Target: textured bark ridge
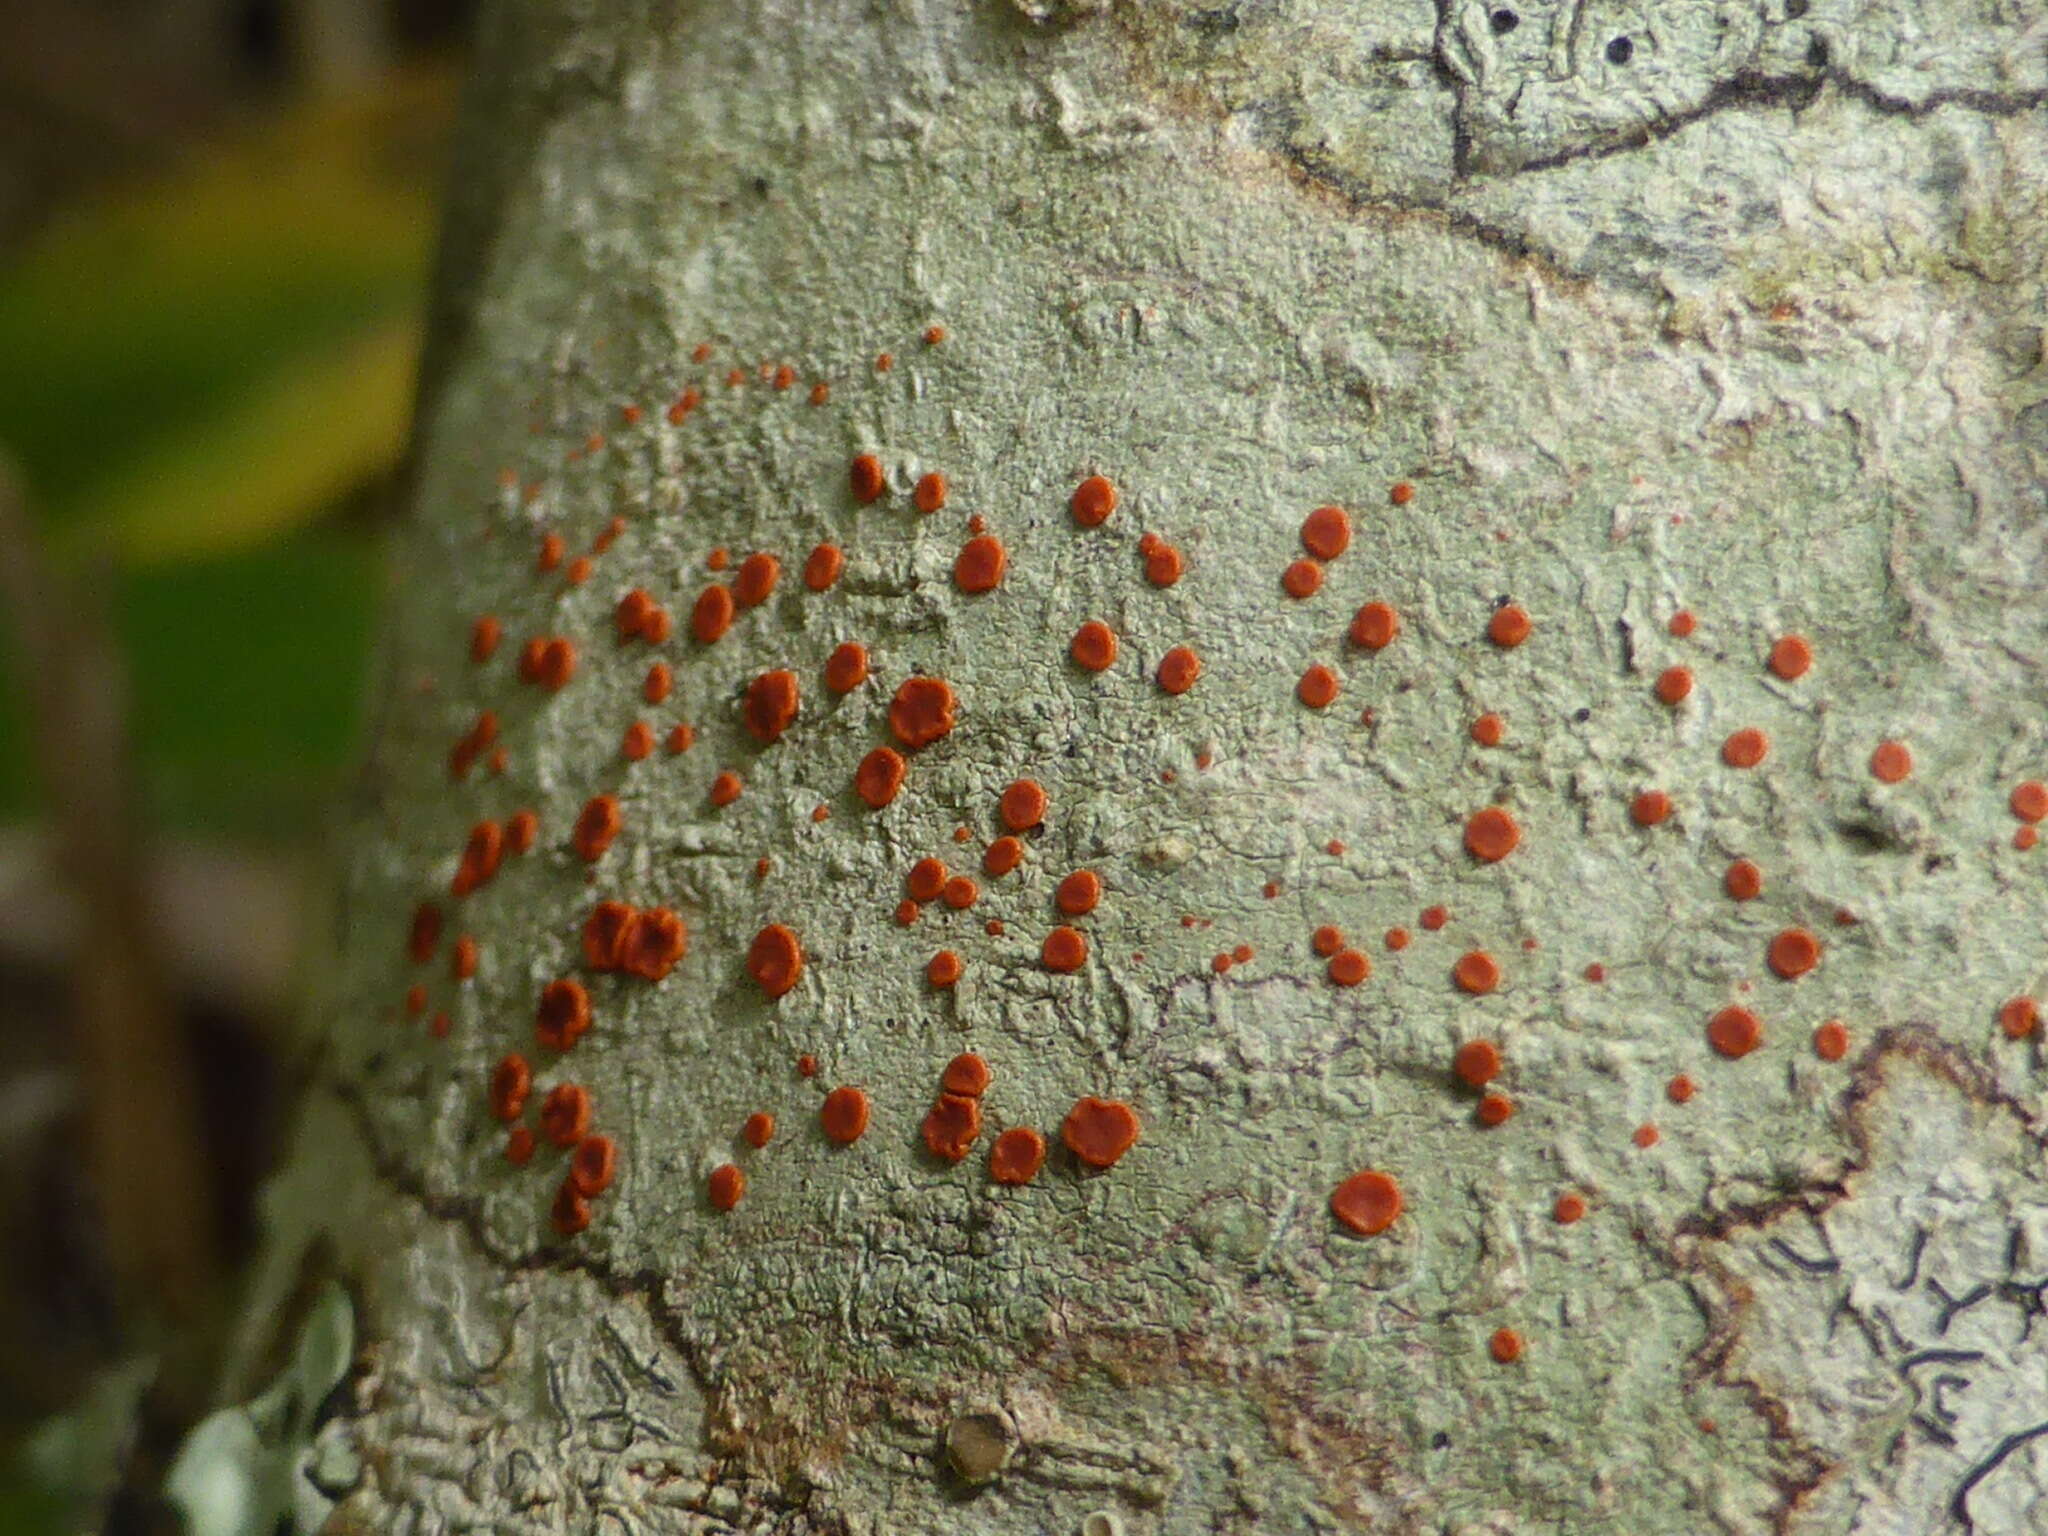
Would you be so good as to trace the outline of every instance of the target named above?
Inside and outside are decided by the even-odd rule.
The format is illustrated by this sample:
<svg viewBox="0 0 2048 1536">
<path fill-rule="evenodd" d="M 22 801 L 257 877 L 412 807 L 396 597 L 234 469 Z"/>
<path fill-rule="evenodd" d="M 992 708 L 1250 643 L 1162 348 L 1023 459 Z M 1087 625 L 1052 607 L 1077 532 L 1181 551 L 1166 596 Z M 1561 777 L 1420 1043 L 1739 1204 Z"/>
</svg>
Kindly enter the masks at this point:
<svg viewBox="0 0 2048 1536">
<path fill-rule="evenodd" d="M 2048 1222 L 2041 1139 L 2043 726 L 2043 24 L 2026 9 L 1344 4 L 585 4 L 499 6 L 486 20 L 392 629 L 389 691 L 353 831 L 339 960 L 319 1018 L 324 1079 L 278 1193 L 270 1296 L 326 1253 L 353 1288 L 363 1367 L 319 1431 L 310 1466 L 348 1529 L 733 1532 L 2022 1532 L 2048 1523 Z M 1043 786 L 1042 816 L 1003 803 L 1016 779 Z"/>
</svg>

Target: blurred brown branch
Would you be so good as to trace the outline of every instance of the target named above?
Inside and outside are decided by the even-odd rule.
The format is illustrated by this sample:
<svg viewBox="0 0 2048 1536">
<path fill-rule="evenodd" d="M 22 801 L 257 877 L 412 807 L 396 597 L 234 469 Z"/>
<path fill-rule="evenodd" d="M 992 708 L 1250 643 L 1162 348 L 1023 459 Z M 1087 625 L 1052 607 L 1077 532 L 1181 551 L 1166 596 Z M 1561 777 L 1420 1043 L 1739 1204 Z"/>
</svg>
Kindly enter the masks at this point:
<svg viewBox="0 0 2048 1536">
<path fill-rule="evenodd" d="M 129 780 L 124 676 L 98 588 L 62 578 L 46 562 L 15 476 L 0 465 L 0 598 L 15 633 L 23 693 L 31 712 L 38 764 L 62 858 L 63 878 L 77 900 L 82 929 L 69 976 L 90 1173 L 124 1316 L 138 1325 L 135 1346 L 165 1349 L 159 1408 L 170 1415 L 196 1410 L 206 1395 L 206 1344 L 220 1306 L 221 1259 L 216 1212 L 208 1192 L 193 1064 L 178 1029 L 150 919 Z"/>
</svg>

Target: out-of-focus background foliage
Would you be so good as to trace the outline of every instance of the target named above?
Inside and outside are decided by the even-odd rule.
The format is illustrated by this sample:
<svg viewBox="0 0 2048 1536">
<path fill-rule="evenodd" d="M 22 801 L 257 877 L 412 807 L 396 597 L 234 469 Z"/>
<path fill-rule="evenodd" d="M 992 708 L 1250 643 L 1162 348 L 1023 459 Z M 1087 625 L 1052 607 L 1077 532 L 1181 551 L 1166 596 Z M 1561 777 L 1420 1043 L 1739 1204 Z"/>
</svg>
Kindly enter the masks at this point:
<svg viewBox="0 0 2048 1536">
<path fill-rule="evenodd" d="M 0 1269 L 0 1532 L 98 1528 L 137 1434 L 118 1412 L 80 1415 L 80 1404 L 121 1393 L 161 1322 L 133 1315 L 134 1272 L 117 1208 L 97 1184 L 136 1084 L 108 1083 L 127 1028 L 156 1028 L 190 1070 L 198 1201 L 212 1224 L 195 1263 L 230 1278 L 253 1240 L 253 1199 L 293 1086 L 285 1035 L 333 802 L 356 753 L 383 569 L 379 543 L 393 509 L 469 0 L 0 0 L 0 446 L 20 516 L 0 527 L 0 566 L 15 569 L 0 629 L 0 1204 L 12 1256 Z M 105 1007 L 109 933 L 99 905 L 141 902 L 145 981 L 165 1006 Z M 51 687 L 35 626 L 105 651 L 107 688 Z M 88 874 L 74 831 L 120 827 Z M 75 1426 L 111 1425 L 105 1447 Z"/>
</svg>

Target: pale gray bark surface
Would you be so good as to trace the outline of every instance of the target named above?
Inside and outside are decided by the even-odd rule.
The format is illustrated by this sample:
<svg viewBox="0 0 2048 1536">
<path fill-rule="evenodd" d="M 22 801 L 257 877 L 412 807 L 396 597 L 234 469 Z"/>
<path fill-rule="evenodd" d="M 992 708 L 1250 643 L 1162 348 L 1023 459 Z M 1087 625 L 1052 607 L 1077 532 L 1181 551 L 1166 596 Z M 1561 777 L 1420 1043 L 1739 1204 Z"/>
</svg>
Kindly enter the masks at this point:
<svg viewBox="0 0 2048 1536">
<path fill-rule="evenodd" d="M 278 1227 L 246 1369 L 311 1246 L 352 1283 L 367 1367 L 318 1436 L 317 1467 L 346 1527 L 415 1531 L 1886 1533 L 2048 1530 L 2048 1347 L 2040 1038 L 2007 1040 L 1998 1007 L 2042 986 L 2042 852 L 2013 848 L 2012 785 L 2048 773 L 2043 691 L 2044 24 L 2039 6 L 1610 6 L 1365 4 L 607 3 L 494 6 L 482 34 L 374 760 L 354 822 L 338 974 L 320 1014 L 323 1083 L 272 1203 Z M 483 1082 L 506 1049 L 589 1087 L 622 1169 L 579 1238 L 549 1230 L 559 1154 L 508 1168 Z M 1051 792 L 1045 829 L 971 911 L 892 920 L 908 865 L 929 853 L 976 873 L 1003 784 L 1026 773 Z M 879 814 L 849 793 L 897 683 L 919 671 L 953 680 L 960 719 Z M 684 912 L 690 955 L 659 985 L 580 970 L 577 931 L 601 896 Z M 917 1129 L 948 1057 L 971 1046 L 994 1066 L 982 1147 L 956 1167 L 927 1156 Z M 775 551 L 783 584 L 713 648 L 687 634 L 710 549 Z M 466 901 L 444 897 L 468 825 L 533 805 L 541 842 Z M 1091 1174 L 1057 1147 L 1060 1117 L 1088 1093 L 1133 1103 L 1143 1136 L 1116 1168 Z M 1057 877 L 1086 864 L 1106 881 L 1079 975 L 1038 964 Z M 640 702 L 650 648 L 612 639 L 611 606 L 637 584 L 675 615 L 673 697 Z M 406 918 L 429 895 L 482 947 L 473 982 L 405 963 Z M 1348 506 L 1357 536 L 1312 599 L 1280 593 L 1307 511 Z M 561 974 L 590 983 L 597 1025 L 561 1059 L 532 1045 L 535 993 Z M 1329 1191 L 1365 1166 L 1398 1176 L 1407 1212 L 1372 1239 L 1332 1222 Z M 1448 1065 L 1474 1036 L 1500 1042 L 1516 1117 L 1487 1131 Z M 798 722 L 765 750 L 739 727 L 739 690 L 779 665 L 803 680 Z M 803 982 L 769 1003 L 742 968 L 764 922 L 802 935 Z M 966 598 L 949 576 L 972 513 L 1009 547 L 1003 588 Z M 982 1151 L 1017 1122 L 1055 1142 L 1035 1185 L 994 1188 Z M 578 676 L 555 695 L 513 681 L 519 642 L 549 632 L 578 640 Z M 484 706 L 502 714 L 507 770 L 449 782 L 447 749 Z M 628 527 L 579 588 L 532 571 L 544 529 L 582 552 L 615 513 Z M 597 791 L 619 794 L 625 829 L 590 877 L 568 831 Z M 815 1108 L 841 1082 L 869 1091 L 875 1122 L 850 1149 L 823 1140 Z M 1512 807 L 1524 841 L 1492 866 L 1464 854 L 1464 818 L 1493 802 Z M 1763 1018 L 1764 1046 L 1738 1062 L 1707 1048 L 1705 1019 L 1738 1000 Z M 1374 959 L 1369 982 L 1334 988 L 1308 938 L 1331 922 Z M 1821 935 L 1820 967 L 1789 983 L 1765 967 L 1770 936 L 1795 923 Z M 1068 663 L 1066 638 L 1089 617 L 1118 628 L 1122 657 L 1099 677 Z M 694 721 L 693 751 L 622 763 L 623 729 Z M 842 639 L 870 645 L 875 678 L 840 700 L 819 671 Z M 1343 639 L 1364 600 L 1395 604 L 1404 633 L 1377 655 Z M 1096 471 L 1125 493 L 1107 525 L 1077 529 L 1065 501 Z M 942 1449 L 961 1419 L 963 1456 L 1005 1439 L 1003 1470 L 970 1490 Z M 1149 586 L 1135 549 L 1153 529 L 1188 557 L 1177 587 Z M 1202 653 L 1203 680 L 1169 699 L 1151 669 L 1177 643 Z M 1474 947 L 1502 960 L 1500 989 L 1468 997 L 1448 973 Z M 890 467 L 890 495 L 856 507 L 846 464 L 868 450 Z M 849 555 L 836 589 L 806 592 L 800 563 L 825 538 Z M 1763 667 L 1772 640 L 1799 631 L 1818 660 L 1794 683 Z M 1318 713 L 1293 693 L 1310 662 L 1335 667 L 1344 695 Z M 1744 725 L 1772 736 L 1760 768 L 1725 767 L 1719 743 Z M 749 1172 L 738 1210 L 708 1207 L 706 1173 L 731 1159 Z M 1536 621 L 1517 650 L 1483 639 L 1502 596 Z M 415 979 L 454 1020 L 441 1042 L 399 1006 Z M 480 669 L 464 651 L 477 613 L 501 615 L 507 643 Z M 1763 866 L 1764 896 L 1738 905 L 1720 886 L 1734 856 Z M 1882 739 L 1910 745 L 1912 776 L 1881 785 L 1867 764 Z M 935 468 L 952 484 L 945 511 L 913 512 L 909 486 Z M 1849 1025 L 1848 1060 L 1820 1061 L 1809 1036 L 1825 1018 Z M 922 976 L 940 946 L 967 960 L 951 995 Z M 1680 662 L 1698 686 L 1668 710 L 1650 683 Z M 1674 817 L 1639 829 L 1630 797 L 1667 790 Z M 782 1125 L 759 1153 L 735 1139 L 755 1109 Z M 746 793 L 716 812 L 705 791 L 730 766 Z M 694 382 L 705 404 L 674 427 L 662 407 Z M 1505 716 L 1502 747 L 1469 739 L 1480 711 Z M 1501 1326 L 1528 1342 L 1511 1366 L 1488 1353 Z"/>
</svg>

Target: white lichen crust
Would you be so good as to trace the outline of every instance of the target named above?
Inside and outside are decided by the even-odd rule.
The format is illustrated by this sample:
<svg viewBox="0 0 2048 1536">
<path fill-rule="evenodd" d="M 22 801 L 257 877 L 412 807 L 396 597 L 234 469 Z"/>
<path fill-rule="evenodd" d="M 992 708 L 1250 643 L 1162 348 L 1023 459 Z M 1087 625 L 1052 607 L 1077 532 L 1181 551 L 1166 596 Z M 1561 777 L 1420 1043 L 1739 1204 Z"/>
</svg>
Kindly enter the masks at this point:
<svg viewBox="0 0 2048 1536">
<path fill-rule="evenodd" d="M 357 1290 L 365 1370 L 324 1434 L 361 1453 L 336 1519 L 372 1530 L 1598 1533 L 2018 1531 L 2043 1518 L 2041 1038 L 2008 1039 L 1998 1008 L 2042 986 L 2043 851 L 2013 847 L 2012 786 L 2042 775 L 2045 173 L 2040 31 L 1952 6 L 1620 12 L 1294 0 L 1216 5 L 752 0 L 672 6 L 563 1 L 485 15 L 371 763 L 352 822 L 345 921 L 320 1017 L 322 1086 L 275 1200 L 278 1284 L 324 1232 Z M 484 1085 L 510 1050 L 588 1089 L 620 1169 L 579 1236 L 550 1227 L 560 1153 L 510 1167 Z M 852 792 L 900 682 L 948 678 L 959 717 L 878 812 Z M 583 967 L 578 933 L 599 898 L 681 913 L 689 954 L 658 984 Z M 930 1156 L 918 1129 L 948 1058 L 972 1048 L 993 1067 L 981 1143 L 957 1165 Z M 712 548 L 776 553 L 782 582 L 713 646 L 689 634 Z M 1089 1170 L 1058 1145 L 1061 1117 L 1084 1095 L 1132 1104 L 1142 1134 L 1114 1168 Z M 469 826 L 530 806 L 541 835 L 471 896 L 447 895 Z M 1028 774 L 1052 803 L 1016 874 L 980 875 L 1001 789 Z M 1058 879 L 1085 866 L 1104 881 L 1077 973 L 1041 964 Z M 1355 533 L 1313 597 L 1282 593 L 1305 514 L 1344 506 Z M 474 979 L 407 963 L 405 927 L 424 898 L 480 945 Z M 1332 1220 L 1329 1192 L 1362 1167 L 1397 1177 L 1405 1212 L 1371 1238 Z M 977 876 L 980 901 L 896 922 L 906 870 L 928 854 Z M 595 1024 L 566 1054 L 534 1044 L 536 994 L 562 975 L 588 986 Z M 1473 1038 L 1498 1043 L 1514 1117 L 1486 1128 L 1450 1061 Z M 767 747 L 741 726 L 746 684 L 784 666 L 801 681 L 797 720 Z M 1037 1126 L 1054 1151 L 1032 1184 L 992 1184 L 985 1149 L 1009 1125 Z M 803 977 L 770 1000 L 743 964 L 764 923 L 800 935 Z M 1008 549 L 1001 587 L 966 595 L 951 575 L 972 515 Z M 512 658 L 536 634 L 574 640 L 577 675 L 555 692 L 517 682 Z M 450 779 L 448 751 L 484 708 L 498 712 L 504 771 Z M 865 1089 L 874 1120 L 851 1147 L 819 1133 L 818 1101 L 838 1083 Z M 642 586 L 676 619 L 659 647 L 615 639 L 613 606 Z M 615 515 L 626 524 L 579 585 L 534 569 L 544 532 L 583 554 Z M 1762 1019 L 1763 1045 L 1737 1060 L 1709 1048 L 1706 1020 L 1738 1002 Z M 594 864 L 570 846 L 579 809 L 616 794 L 624 829 Z M 1309 936 L 1331 923 L 1374 962 L 1363 984 L 1334 986 Z M 1497 864 L 1466 853 L 1466 817 L 1506 806 L 1522 842 Z M 633 720 L 696 726 L 690 752 L 621 758 Z M 850 638 L 870 647 L 873 678 L 842 698 L 823 686 L 825 657 Z M 1765 961 L 1774 933 L 1818 934 L 1818 968 L 1785 981 Z M 1377 653 L 1345 639 L 1364 601 L 1393 604 L 1402 633 Z M 1077 668 L 1067 638 L 1090 618 L 1118 631 L 1113 667 Z M 1077 527 L 1067 499 L 1093 473 L 1122 494 L 1108 522 Z M 838 585 L 813 593 L 798 572 L 820 540 L 846 550 Z M 1498 958 L 1501 985 L 1474 996 L 1450 972 L 1469 949 Z M 890 489 L 870 506 L 847 490 L 854 455 L 879 456 Z M 1186 557 L 1178 584 L 1146 581 L 1144 531 Z M 1769 733 L 1761 765 L 1730 768 L 1720 743 L 1744 726 Z M 748 1180 L 735 1210 L 712 1210 L 705 1177 L 734 1161 Z M 1315 662 L 1341 679 L 1329 708 L 1305 708 L 1295 682 Z M 1185 644 L 1204 672 L 1174 697 L 1153 670 Z M 1761 897 L 1731 901 L 1721 875 L 1740 856 L 1764 869 Z M 1788 632 L 1817 658 L 1795 681 L 1764 666 Z M 417 981 L 452 1027 L 437 1040 L 400 1003 Z M 1534 619 L 1513 649 L 1485 637 L 1503 601 Z M 1881 741 L 1910 748 L 1911 774 L 1883 783 L 1869 766 Z M 468 626 L 488 612 L 506 640 L 475 666 Z M 1696 686 L 1669 708 L 1651 683 L 1682 663 Z M 914 482 L 945 474 L 945 509 L 913 511 Z M 939 947 L 964 959 L 957 987 L 925 981 Z M 1844 1061 L 1810 1043 L 1826 1019 L 1849 1028 Z M 1676 807 L 1654 827 L 1629 814 L 1646 788 Z M 659 706 L 640 693 L 657 656 L 676 678 Z M 738 1139 L 754 1110 L 780 1122 L 765 1149 Z M 706 800 L 719 769 L 745 780 L 733 805 Z"/>
</svg>

